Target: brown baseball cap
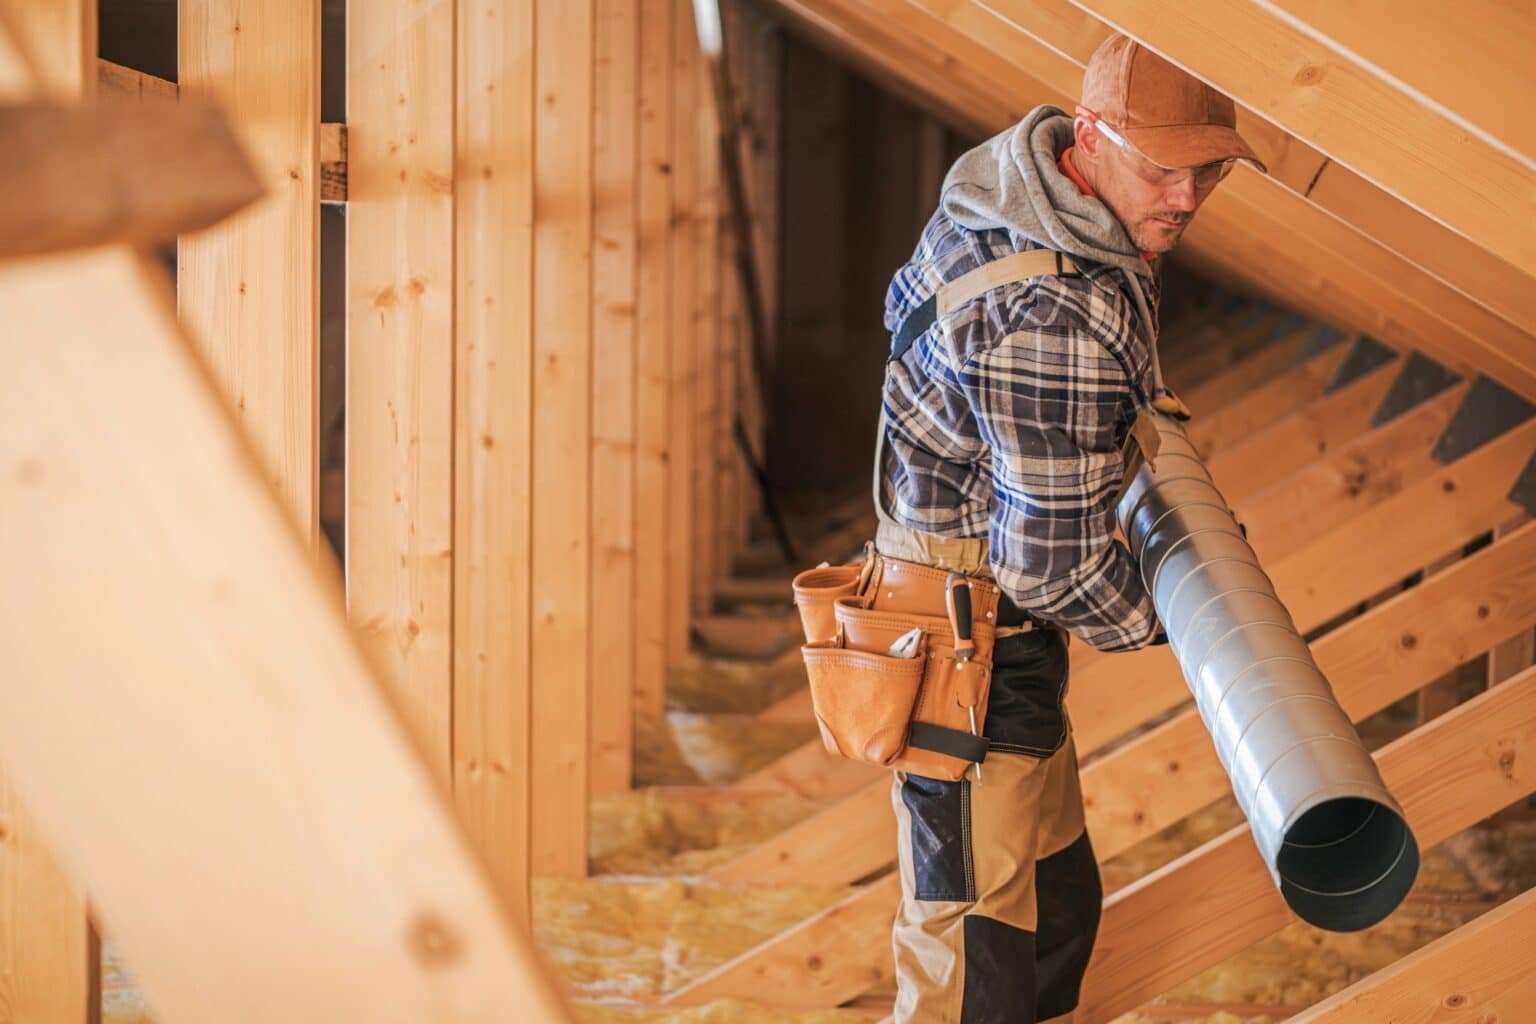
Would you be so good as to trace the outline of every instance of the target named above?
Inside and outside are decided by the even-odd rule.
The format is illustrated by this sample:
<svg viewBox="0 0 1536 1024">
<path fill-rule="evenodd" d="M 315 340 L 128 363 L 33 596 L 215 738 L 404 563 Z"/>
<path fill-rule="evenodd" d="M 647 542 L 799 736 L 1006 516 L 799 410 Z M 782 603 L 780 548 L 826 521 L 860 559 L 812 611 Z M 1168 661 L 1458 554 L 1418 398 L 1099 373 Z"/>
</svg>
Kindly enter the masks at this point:
<svg viewBox="0 0 1536 1024">
<path fill-rule="evenodd" d="M 1191 167 L 1231 158 L 1250 160 L 1261 172 L 1267 169 L 1235 128 L 1235 103 L 1228 97 L 1124 35 L 1116 34 L 1100 45 L 1090 59 L 1084 75 L 1082 105 L 1108 123 L 1155 163 L 1170 168 Z"/>
</svg>

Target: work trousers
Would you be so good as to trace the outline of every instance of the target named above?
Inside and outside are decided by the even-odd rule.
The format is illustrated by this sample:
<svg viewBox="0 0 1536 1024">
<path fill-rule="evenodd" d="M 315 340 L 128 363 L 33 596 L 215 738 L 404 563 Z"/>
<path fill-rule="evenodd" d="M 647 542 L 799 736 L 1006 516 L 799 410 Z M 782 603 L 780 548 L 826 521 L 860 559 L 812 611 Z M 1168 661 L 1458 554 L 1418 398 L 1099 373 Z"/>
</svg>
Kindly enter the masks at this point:
<svg viewBox="0 0 1536 1024">
<path fill-rule="evenodd" d="M 898 823 L 898 853 L 902 898 L 892 934 L 898 995 L 891 1024 L 1041 1024 L 1071 1021 L 1098 928 L 1103 888 L 1086 828 L 1076 755 L 1064 706 L 1067 678 L 1066 642 L 1060 630 L 1044 629 L 1000 637 L 995 644 L 990 703 L 982 731 L 992 742 L 979 780 L 974 770 L 961 781 L 948 781 L 897 771 L 892 784 L 892 803 Z"/>
</svg>

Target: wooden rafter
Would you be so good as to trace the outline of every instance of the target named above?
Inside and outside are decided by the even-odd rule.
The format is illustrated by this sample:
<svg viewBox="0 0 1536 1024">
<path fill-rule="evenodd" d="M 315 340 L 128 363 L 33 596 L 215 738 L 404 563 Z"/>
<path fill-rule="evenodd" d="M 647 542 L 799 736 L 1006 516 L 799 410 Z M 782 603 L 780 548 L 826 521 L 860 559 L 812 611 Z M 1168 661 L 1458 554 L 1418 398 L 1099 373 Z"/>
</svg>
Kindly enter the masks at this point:
<svg viewBox="0 0 1536 1024">
<path fill-rule="evenodd" d="M 1525 228 L 1536 216 L 1536 173 L 1532 166 L 1405 93 L 1370 70 L 1247 0 L 1073 0 L 1075 4 L 1142 42 L 1438 222 L 1471 239 L 1527 274 L 1536 274 L 1536 241 Z"/>
<path fill-rule="evenodd" d="M 1105 916 L 1079 1019 L 1096 1022 L 1109 1020 L 1285 925 L 1291 919 L 1243 825 L 1107 899 Z M 1536 774 L 1521 754 L 1536 745 L 1536 669 L 1532 669 L 1376 754 L 1385 779 L 1404 806 L 1421 847 L 1427 848 L 1536 789 Z M 806 1009 L 839 1005 L 890 977 L 890 953 L 883 939 L 900 893 L 895 874 L 856 891 L 838 904 L 671 995 L 666 1002 L 683 1005 L 766 992 L 781 994 L 783 1006 Z"/>
</svg>

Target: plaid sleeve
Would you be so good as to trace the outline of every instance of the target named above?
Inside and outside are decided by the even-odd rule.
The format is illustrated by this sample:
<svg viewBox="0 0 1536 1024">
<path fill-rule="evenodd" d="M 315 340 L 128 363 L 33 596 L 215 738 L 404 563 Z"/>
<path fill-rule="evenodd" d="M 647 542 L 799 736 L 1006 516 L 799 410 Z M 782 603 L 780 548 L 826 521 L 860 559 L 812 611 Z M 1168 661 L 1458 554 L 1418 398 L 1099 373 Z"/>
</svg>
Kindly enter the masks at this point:
<svg viewBox="0 0 1536 1024">
<path fill-rule="evenodd" d="M 1151 600 L 1128 549 L 1114 538 L 1114 499 L 1124 472 L 1115 429 L 1125 411 L 1134 408 L 1130 383 L 1120 362 L 1090 332 L 1071 326 L 1036 325 L 1008 334 L 997 346 L 972 354 L 962 368 L 963 386 L 968 392 L 983 439 L 990 448 L 992 480 L 996 498 L 988 526 L 992 568 L 1000 585 L 1018 605 L 1073 632 L 1095 648 L 1107 651 L 1133 650 L 1150 643 L 1158 626 Z"/>
</svg>

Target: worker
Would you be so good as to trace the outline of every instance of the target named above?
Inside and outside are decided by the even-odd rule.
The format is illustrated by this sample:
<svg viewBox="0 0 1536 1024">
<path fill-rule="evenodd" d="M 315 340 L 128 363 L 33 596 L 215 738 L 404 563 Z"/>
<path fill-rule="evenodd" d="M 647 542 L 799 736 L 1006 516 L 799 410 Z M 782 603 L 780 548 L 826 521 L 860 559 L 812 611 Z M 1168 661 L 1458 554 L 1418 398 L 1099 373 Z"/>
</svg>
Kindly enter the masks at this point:
<svg viewBox="0 0 1536 1024">
<path fill-rule="evenodd" d="M 878 553 L 994 580 L 1003 592 L 988 705 L 981 730 L 988 746 L 983 775 L 948 781 L 896 770 L 893 785 L 902 899 L 892 932 L 897 984 L 894 1024 L 1037 1024 L 1072 1020 L 1098 927 L 1103 888 L 1085 822 L 1075 747 L 1065 708 L 1068 632 L 1102 652 L 1130 651 L 1163 640 L 1151 598 L 1127 549 L 1114 535 L 1114 508 L 1131 454 L 1126 444 L 1137 416 L 1149 408 L 1182 411 L 1161 380 L 1157 350 L 1160 263 L 1237 160 L 1265 169 L 1236 129 L 1233 100 L 1123 36 L 1113 36 L 1092 54 L 1075 117 L 1045 105 L 955 161 L 912 259 L 897 272 L 887 294 L 886 325 L 896 338 L 884 388 L 874 481 Z M 1061 255 L 1018 272 L 971 275 L 961 295 L 934 305 L 935 294 L 979 267 L 1037 248 Z"/>
</svg>

